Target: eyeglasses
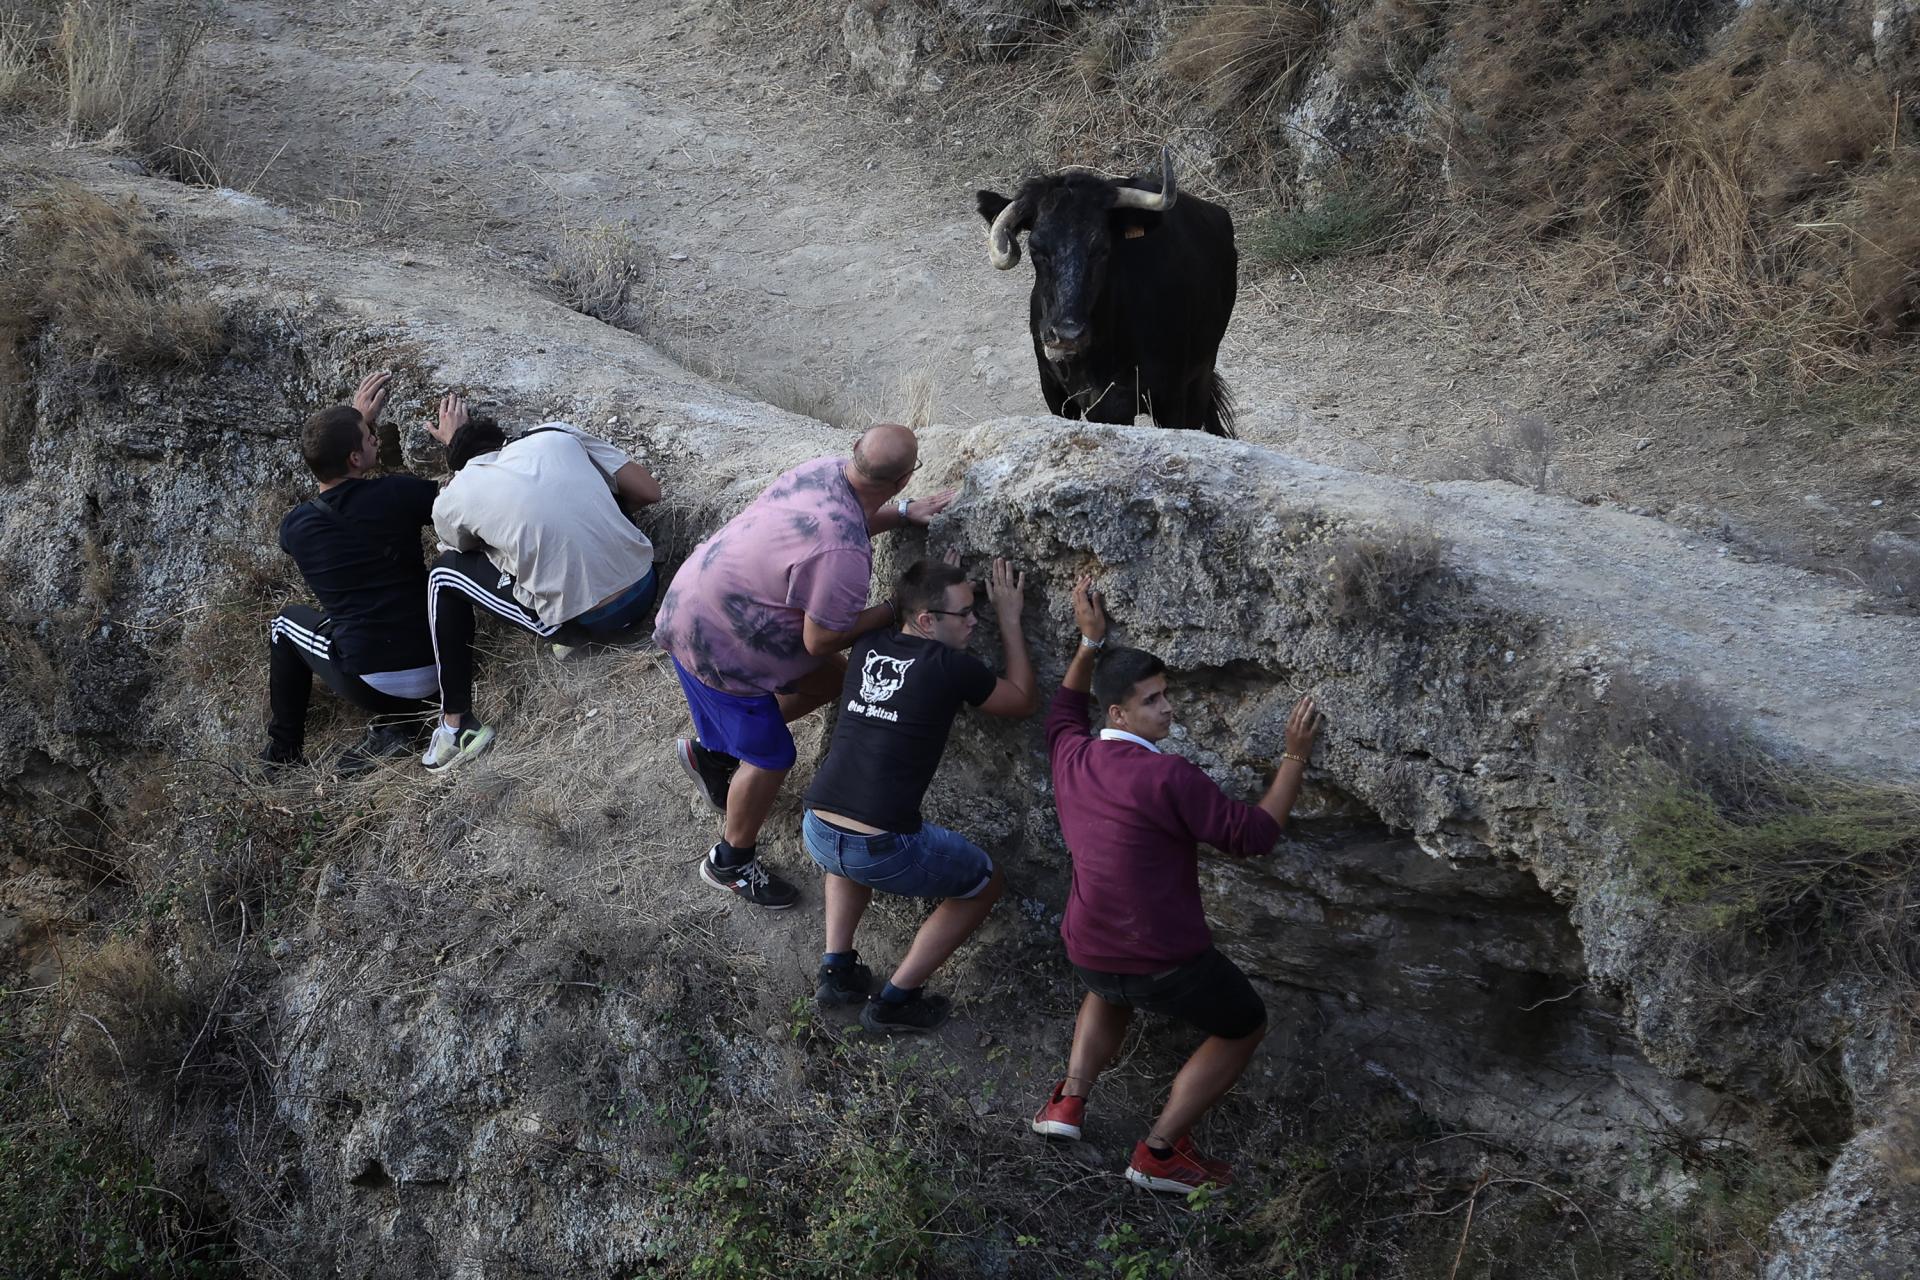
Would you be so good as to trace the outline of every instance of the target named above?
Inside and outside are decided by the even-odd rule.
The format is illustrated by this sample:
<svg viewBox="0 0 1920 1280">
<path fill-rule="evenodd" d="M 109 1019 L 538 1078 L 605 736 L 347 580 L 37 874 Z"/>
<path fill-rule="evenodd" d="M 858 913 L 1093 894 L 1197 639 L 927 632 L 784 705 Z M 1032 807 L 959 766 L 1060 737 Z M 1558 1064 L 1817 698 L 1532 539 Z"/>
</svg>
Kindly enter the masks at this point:
<svg viewBox="0 0 1920 1280">
<path fill-rule="evenodd" d="M 975 606 L 971 606 L 959 611 L 950 611 L 934 609 L 927 609 L 922 611 L 939 615 L 972 618 L 977 619 L 977 611 Z"/>
</svg>

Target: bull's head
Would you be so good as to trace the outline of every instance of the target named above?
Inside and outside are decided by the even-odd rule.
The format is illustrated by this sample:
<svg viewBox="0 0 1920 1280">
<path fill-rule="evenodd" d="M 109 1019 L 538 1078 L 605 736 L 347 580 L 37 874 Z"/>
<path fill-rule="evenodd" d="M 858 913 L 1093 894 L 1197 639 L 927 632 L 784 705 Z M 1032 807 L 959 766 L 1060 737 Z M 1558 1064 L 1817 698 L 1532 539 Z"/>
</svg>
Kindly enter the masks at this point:
<svg viewBox="0 0 1920 1280">
<path fill-rule="evenodd" d="M 991 191 L 978 191 L 978 210 L 988 222 L 990 258 L 996 268 L 1006 271 L 1018 264 L 1021 254 L 1018 236 L 1025 232 L 1035 271 L 1038 312 L 1036 335 L 1050 361 L 1065 362 L 1084 352 L 1091 340 L 1091 313 L 1105 283 L 1105 273 L 1113 239 L 1150 233 L 1178 196 L 1169 152 L 1162 150 L 1160 189 L 1156 192 L 1133 185 L 1134 181 L 1075 168 L 1027 181 L 1011 199 Z"/>
</svg>

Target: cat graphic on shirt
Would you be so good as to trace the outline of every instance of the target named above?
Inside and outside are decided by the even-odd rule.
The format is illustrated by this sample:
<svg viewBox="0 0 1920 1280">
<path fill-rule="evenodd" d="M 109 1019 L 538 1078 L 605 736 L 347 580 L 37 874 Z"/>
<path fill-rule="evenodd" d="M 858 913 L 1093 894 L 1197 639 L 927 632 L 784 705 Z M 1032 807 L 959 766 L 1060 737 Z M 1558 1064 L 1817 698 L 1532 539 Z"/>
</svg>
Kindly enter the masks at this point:
<svg viewBox="0 0 1920 1280">
<path fill-rule="evenodd" d="M 917 659 L 896 659 L 883 654 L 876 650 L 869 650 L 863 663 L 860 698 L 869 704 L 888 701 L 903 686 L 906 673 Z"/>
</svg>

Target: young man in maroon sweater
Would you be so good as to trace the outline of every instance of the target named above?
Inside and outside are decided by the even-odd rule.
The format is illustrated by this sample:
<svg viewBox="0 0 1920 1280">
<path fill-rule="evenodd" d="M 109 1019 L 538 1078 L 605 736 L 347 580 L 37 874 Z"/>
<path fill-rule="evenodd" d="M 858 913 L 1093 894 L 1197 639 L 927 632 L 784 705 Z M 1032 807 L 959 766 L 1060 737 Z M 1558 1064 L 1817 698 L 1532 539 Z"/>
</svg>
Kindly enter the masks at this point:
<svg viewBox="0 0 1920 1280">
<path fill-rule="evenodd" d="M 1205 843 L 1237 856 L 1270 853 L 1295 800 L 1322 721 L 1310 697 L 1299 700 L 1287 722 L 1283 758 L 1272 784 L 1257 805 L 1232 800 L 1197 765 L 1158 750 L 1174 723 L 1163 662 L 1143 651 L 1120 648 L 1105 653 L 1107 622 L 1099 594 L 1084 577 L 1074 589 L 1074 614 L 1082 638 L 1048 710 L 1046 729 L 1059 822 L 1072 859 L 1072 886 L 1061 929 L 1069 958 L 1089 990 L 1079 1012 L 1066 1075 L 1034 1118 L 1033 1129 L 1043 1135 L 1079 1139 L 1090 1087 L 1118 1050 L 1135 1008 L 1176 1016 L 1208 1034 L 1174 1079 L 1166 1106 L 1132 1154 L 1126 1177 L 1148 1189 L 1183 1192 L 1233 1181 L 1229 1165 L 1200 1155 L 1189 1136 L 1196 1122 L 1240 1077 L 1266 1031 L 1265 1005 L 1238 968 L 1212 946 L 1198 887 L 1197 844 Z M 1089 730 L 1090 687 L 1105 706 L 1104 726 L 1097 736 Z"/>
</svg>

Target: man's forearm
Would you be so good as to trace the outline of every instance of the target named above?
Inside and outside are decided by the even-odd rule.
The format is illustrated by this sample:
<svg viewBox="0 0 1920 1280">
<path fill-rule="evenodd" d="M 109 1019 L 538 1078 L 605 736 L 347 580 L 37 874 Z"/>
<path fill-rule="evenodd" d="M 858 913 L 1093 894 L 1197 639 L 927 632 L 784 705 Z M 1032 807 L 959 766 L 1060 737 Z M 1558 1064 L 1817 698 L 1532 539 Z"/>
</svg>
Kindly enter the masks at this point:
<svg viewBox="0 0 1920 1280">
<path fill-rule="evenodd" d="M 1006 667 L 1005 678 L 1031 696 L 1035 692 L 1036 682 L 1033 666 L 1019 621 L 1016 617 L 1002 617 L 1000 626 L 1002 642 L 1006 657 Z"/>
<path fill-rule="evenodd" d="M 819 626 L 809 617 L 803 623 L 803 645 L 809 654 L 820 656 L 845 649 L 861 636 L 887 625 L 895 618 L 894 608 L 888 601 L 860 611 L 849 631 L 835 631 Z"/>
<path fill-rule="evenodd" d="M 1082 693 L 1090 692 L 1098 651 L 1083 643 L 1077 637 L 1075 647 L 1062 682 L 1063 687 Z"/>
<path fill-rule="evenodd" d="M 1283 759 L 1268 790 L 1258 803 L 1259 807 L 1268 813 L 1280 826 L 1284 828 L 1293 805 L 1297 799 L 1304 778 L 1304 764 L 1297 760 Z"/>
</svg>

